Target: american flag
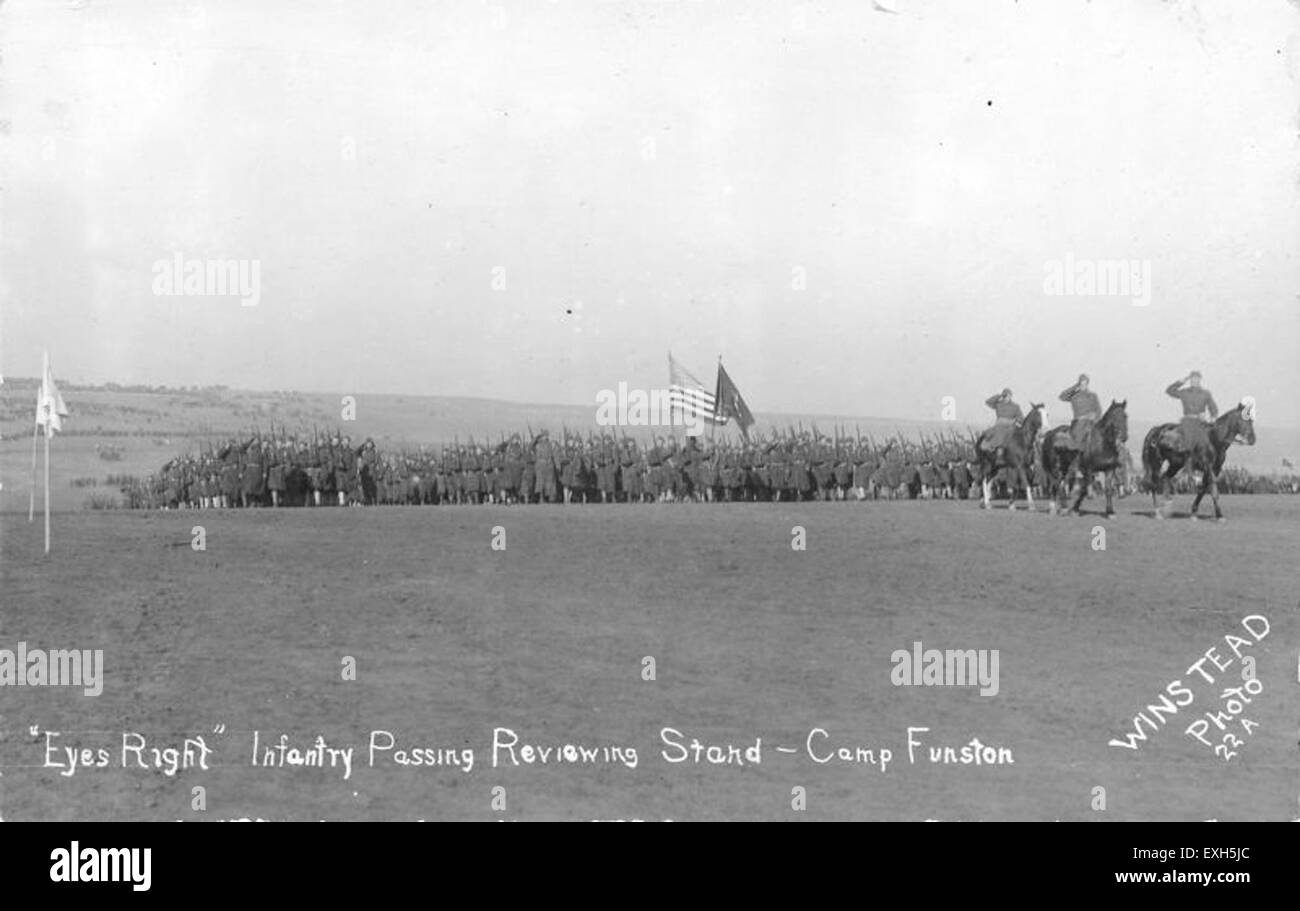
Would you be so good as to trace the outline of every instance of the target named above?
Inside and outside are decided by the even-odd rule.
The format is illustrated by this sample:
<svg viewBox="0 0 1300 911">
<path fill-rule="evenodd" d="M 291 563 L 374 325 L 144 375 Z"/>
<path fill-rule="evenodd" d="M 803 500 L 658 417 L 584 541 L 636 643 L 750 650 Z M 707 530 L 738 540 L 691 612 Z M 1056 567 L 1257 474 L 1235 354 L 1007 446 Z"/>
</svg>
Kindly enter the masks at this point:
<svg viewBox="0 0 1300 911">
<path fill-rule="evenodd" d="M 678 363 L 669 352 L 669 398 L 672 411 L 695 416 L 699 420 L 712 424 L 725 424 L 726 419 L 717 416 L 715 394 L 709 390 L 692 374 Z"/>
</svg>

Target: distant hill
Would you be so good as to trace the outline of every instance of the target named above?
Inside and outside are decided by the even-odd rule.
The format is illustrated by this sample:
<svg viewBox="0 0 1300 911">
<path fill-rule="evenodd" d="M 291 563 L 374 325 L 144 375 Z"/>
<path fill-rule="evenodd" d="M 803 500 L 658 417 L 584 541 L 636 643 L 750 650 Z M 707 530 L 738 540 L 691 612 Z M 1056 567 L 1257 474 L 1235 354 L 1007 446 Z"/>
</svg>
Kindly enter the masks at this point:
<svg viewBox="0 0 1300 911">
<path fill-rule="evenodd" d="M 547 428 L 554 434 L 564 428 L 582 435 L 600 430 L 593 406 L 529 404 L 477 398 L 381 394 L 355 396 L 355 420 L 344 420 L 345 399 L 341 394 L 249 391 L 223 387 L 187 388 L 60 385 L 71 414 L 53 445 L 52 484 L 55 508 L 77 508 L 95 488 L 70 488 L 73 478 L 93 479 L 100 485 L 109 474 L 148 475 L 176 454 L 199 451 L 205 441 L 250 436 L 255 432 L 345 432 L 358 442 L 370 436 L 383 448 L 437 446 L 457 440 L 498 441 L 502 434 Z M 37 379 L 4 377 L 0 399 L 0 510 L 27 509 Z M 757 413 L 757 432 L 790 427 L 816 428 L 825 434 L 868 435 L 879 441 L 901 432 L 908 437 L 965 434 L 973 428 L 964 423 L 848 415 Z M 1258 473 L 1278 472 L 1284 456 L 1300 466 L 1300 430 L 1261 427 L 1256 448 L 1234 447 L 1228 462 Z M 1131 423 L 1130 448 L 1136 452 L 1149 424 Z M 641 440 L 669 428 L 628 428 L 618 430 Z M 1065 421 L 1065 405 L 1050 414 L 1054 421 Z M 716 431 L 735 438 L 738 432 L 732 427 Z M 107 446 L 121 452 L 119 461 L 101 458 L 115 454 Z"/>
</svg>

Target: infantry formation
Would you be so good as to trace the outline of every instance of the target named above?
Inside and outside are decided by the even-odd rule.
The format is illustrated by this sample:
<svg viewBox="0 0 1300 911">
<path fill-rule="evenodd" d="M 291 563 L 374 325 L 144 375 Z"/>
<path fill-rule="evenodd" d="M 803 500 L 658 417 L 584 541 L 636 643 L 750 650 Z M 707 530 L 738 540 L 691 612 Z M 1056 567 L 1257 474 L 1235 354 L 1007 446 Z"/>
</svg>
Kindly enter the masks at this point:
<svg viewBox="0 0 1300 911">
<path fill-rule="evenodd" d="M 1124 497 L 1139 488 L 1120 402 L 1104 413 L 1086 375 L 1058 396 L 1073 408 L 1073 423 L 1040 434 L 1040 404 L 1025 413 L 1008 388 L 986 400 L 997 421 L 981 435 L 894 436 L 882 441 L 837 427 L 832 434 L 792 427 L 742 439 L 665 435 L 643 443 L 625 435 L 539 431 L 514 432 L 494 444 L 459 442 L 433 449 L 382 451 L 371 438 L 358 443 L 344 433 L 275 431 L 201 445 L 199 454 L 177 458 L 124 490 L 130 507 L 216 509 L 301 506 L 701 502 L 969 498 L 979 489 L 992 496 L 1051 494 L 1053 483 L 1073 480 L 1081 498 L 1096 482 Z M 1197 479 L 1223 471 L 1222 456 L 1235 439 L 1253 443 L 1253 402 L 1244 401 L 1234 412 L 1250 419 L 1216 435 L 1217 405 L 1194 373 L 1165 390 L 1183 405 L 1183 421 L 1153 429 L 1147 445 L 1170 447 L 1158 469 L 1189 466 Z M 1148 467 L 1148 489 L 1162 479 Z M 1093 452 L 1109 453 L 1108 461 L 1087 460 Z M 1078 485 L 1081 463 L 1091 483 Z"/>
<path fill-rule="evenodd" d="M 438 450 L 382 451 L 370 438 L 357 445 L 345 434 L 303 436 L 286 432 L 267 437 L 253 436 L 206 447 L 200 455 L 175 459 L 127 493 L 131 507 L 218 508 L 270 506 L 601 503 L 772 501 L 882 497 L 967 497 L 972 485 L 974 442 L 954 436 L 906 440 L 901 434 L 883 442 L 861 436 L 790 430 L 739 441 L 665 435 L 643 444 L 627 436 L 539 432 L 533 436 L 516 432 L 495 445 L 471 442 L 451 444 Z"/>
</svg>

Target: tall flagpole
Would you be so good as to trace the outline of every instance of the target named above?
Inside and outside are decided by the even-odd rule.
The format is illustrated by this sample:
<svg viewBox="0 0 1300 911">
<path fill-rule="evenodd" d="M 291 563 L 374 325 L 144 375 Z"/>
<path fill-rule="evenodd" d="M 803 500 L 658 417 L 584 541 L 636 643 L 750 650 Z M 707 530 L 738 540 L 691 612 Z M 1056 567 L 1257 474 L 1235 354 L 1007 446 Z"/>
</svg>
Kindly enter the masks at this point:
<svg viewBox="0 0 1300 911">
<path fill-rule="evenodd" d="M 40 426 L 39 419 L 40 397 L 38 393 L 38 411 L 37 420 L 34 426 L 32 452 L 32 463 L 30 476 L 29 495 L 29 523 L 34 522 L 34 505 L 37 467 L 38 457 L 37 452 L 38 442 L 37 440 Z"/>
<path fill-rule="evenodd" d="M 710 449 L 712 449 L 715 443 L 718 410 L 719 402 L 717 398 L 718 385 L 717 376 L 715 373 L 715 408 L 713 418 L 710 423 Z M 718 360 L 718 368 L 721 369 L 721 356 L 719 353 Z"/>
<path fill-rule="evenodd" d="M 43 355 L 42 391 L 41 400 L 45 410 L 45 447 L 44 490 L 44 552 L 48 555 L 50 548 L 50 514 L 49 449 L 49 440 L 51 433 L 53 417 L 52 413 L 55 406 L 52 389 L 47 388 L 47 382 L 51 375 L 49 364 L 48 349 Z"/>
<path fill-rule="evenodd" d="M 47 555 L 50 550 L 50 459 L 49 451 L 50 443 L 50 425 L 47 414 L 45 441 L 45 461 L 44 482 L 45 486 L 44 509 L 45 528 L 44 533 L 44 550 Z"/>
<path fill-rule="evenodd" d="M 38 415 L 42 406 L 45 412 L 45 457 L 44 480 L 44 551 L 47 555 L 50 550 L 50 438 L 52 431 L 53 412 L 56 406 L 52 389 L 48 383 L 51 376 L 49 364 L 48 349 L 43 355 L 43 368 L 40 401 L 38 408 Z M 35 469 L 35 456 L 33 462 L 33 476 Z M 35 455 L 35 439 L 34 441 L 34 457 Z"/>
</svg>

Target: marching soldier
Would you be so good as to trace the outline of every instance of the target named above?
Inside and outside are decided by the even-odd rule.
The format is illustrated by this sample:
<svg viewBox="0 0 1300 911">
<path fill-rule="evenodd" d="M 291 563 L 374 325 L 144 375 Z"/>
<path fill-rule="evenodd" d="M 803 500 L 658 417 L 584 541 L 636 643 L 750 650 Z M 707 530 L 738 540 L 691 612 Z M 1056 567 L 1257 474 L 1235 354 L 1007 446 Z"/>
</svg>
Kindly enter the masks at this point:
<svg viewBox="0 0 1300 911">
<path fill-rule="evenodd" d="M 270 491 L 273 509 L 279 507 L 286 488 L 286 482 L 288 454 L 285 450 L 286 445 L 282 440 L 278 448 L 271 449 L 269 456 L 270 460 L 267 470 L 267 487 Z"/>
<path fill-rule="evenodd" d="M 555 502 L 558 486 L 558 461 L 557 446 L 550 440 L 548 431 L 542 430 L 534 443 L 535 493 L 541 502 Z"/>
</svg>

